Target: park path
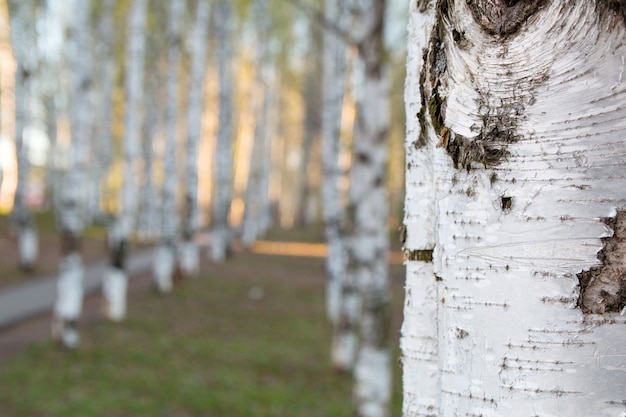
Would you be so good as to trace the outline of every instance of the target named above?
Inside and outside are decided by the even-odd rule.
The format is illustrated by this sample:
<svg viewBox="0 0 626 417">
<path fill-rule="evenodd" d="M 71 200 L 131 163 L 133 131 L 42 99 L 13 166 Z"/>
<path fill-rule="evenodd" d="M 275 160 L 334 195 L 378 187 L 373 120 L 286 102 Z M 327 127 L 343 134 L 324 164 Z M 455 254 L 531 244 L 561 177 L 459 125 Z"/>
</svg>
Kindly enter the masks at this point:
<svg viewBox="0 0 626 417">
<path fill-rule="evenodd" d="M 3 289 L 0 293 L 0 329 L 11 325 L 21 320 L 52 310 L 56 296 L 57 274 L 50 274 Z M 106 259 L 86 266 L 85 270 L 84 285 L 85 295 L 90 294 L 100 289 L 103 274 L 107 265 Z M 129 259 L 127 269 L 129 276 L 148 270 L 151 265 L 152 249 L 145 249 L 132 255 Z"/>
</svg>

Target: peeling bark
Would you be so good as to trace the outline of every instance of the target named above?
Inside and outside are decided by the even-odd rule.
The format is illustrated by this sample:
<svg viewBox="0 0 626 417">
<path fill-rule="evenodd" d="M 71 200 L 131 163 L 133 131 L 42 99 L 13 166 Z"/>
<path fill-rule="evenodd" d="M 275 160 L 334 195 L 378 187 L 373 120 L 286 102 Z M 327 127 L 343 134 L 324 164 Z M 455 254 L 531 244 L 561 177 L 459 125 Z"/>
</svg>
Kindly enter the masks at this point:
<svg viewBox="0 0 626 417">
<path fill-rule="evenodd" d="M 602 239 L 603 247 L 598 254 L 598 259 L 602 262 L 601 266 L 595 267 L 577 274 L 581 288 L 578 303 L 585 313 L 603 314 L 609 312 L 621 313 L 626 306 L 626 266 L 624 260 L 626 256 L 626 212 L 621 211 L 613 218 L 608 218 L 604 221 L 613 231 L 613 236 Z"/>
</svg>

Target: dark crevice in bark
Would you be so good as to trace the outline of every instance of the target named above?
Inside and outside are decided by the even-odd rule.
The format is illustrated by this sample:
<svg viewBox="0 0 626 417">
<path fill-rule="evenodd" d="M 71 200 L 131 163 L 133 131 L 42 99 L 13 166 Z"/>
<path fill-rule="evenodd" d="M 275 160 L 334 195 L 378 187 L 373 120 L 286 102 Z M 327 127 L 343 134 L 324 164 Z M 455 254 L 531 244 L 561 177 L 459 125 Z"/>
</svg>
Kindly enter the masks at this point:
<svg viewBox="0 0 626 417">
<path fill-rule="evenodd" d="M 465 0 L 471 11 L 472 15 L 481 28 L 491 35 L 508 36 L 515 34 L 526 20 L 550 0 L 526 0 L 522 1 L 514 0 Z"/>
<path fill-rule="evenodd" d="M 411 261 L 433 262 L 433 250 L 405 250 L 405 256 L 406 260 Z"/>
<path fill-rule="evenodd" d="M 597 2 L 598 13 L 600 17 L 603 22 L 609 22 L 614 21 L 613 17 L 616 16 L 620 19 L 622 23 L 626 25 L 626 0 L 596 0 Z"/>
<path fill-rule="evenodd" d="M 577 274 L 580 284 L 580 294 L 578 300 L 578 305 L 585 313 L 596 314 L 602 314 L 612 312 L 621 312 L 626 306 L 626 266 L 623 260 L 626 256 L 626 211 L 619 211 L 615 217 L 602 219 L 614 232 L 612 237 L 602 239 L 604 248 L 598 253 L 598 258 L 603 264 L 599 266 L 590 268 Z"/>
</svg>

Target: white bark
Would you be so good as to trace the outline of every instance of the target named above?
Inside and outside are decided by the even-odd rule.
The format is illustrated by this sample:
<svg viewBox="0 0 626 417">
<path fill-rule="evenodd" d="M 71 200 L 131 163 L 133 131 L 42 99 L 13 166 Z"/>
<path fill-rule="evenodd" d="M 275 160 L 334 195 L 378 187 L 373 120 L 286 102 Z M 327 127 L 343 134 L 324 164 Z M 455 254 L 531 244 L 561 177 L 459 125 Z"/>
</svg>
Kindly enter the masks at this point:
<svg viewBox="0 0 626 417">
<path fill-rule="evenodd" d="M 439 370 L 437 313 L 438 309 L 437 286 L 431 262 L 427 262 L 432 255 L 432 251 L 435 246 L 435 223 L 434 219 L 435 197 L 433 178 L 433 144 L 424 143 L 420 149 L 413 144 L 419 139 L 422 127 L 418 121 L 407 124 L 406 166 L 407 168 L 404 224 L 408 232 L 404 244 L 404 250 L 408 253 L 416 253 L 415 259 L 408 259 L 406 272 L 404 319 L 401 331 L 400 346 L 403 356 L 403 416 L 410 417 L 439 416 Z M 407 72 L 405 86 L 405 96 L 406 116 L 408 121 L 414 121 L 422 106 L 422 98 L 419 86 L 424 54 L 435 18 L 434 8 L 426 2 L 411 2 L 409 10 L 407 53 Z"/>
<path fill-rule="evenodd" d="M 322 187 L 323 211 L 326 239 L 328 243 L 328 256 L 326 262 L 327 281 L 326 288 L 327 315 L 333 325 L 333 340 L 331 350 L 331 359 L 334 367 L 341 370 L 349 370 L 353 367 L 357 344 L 356 329 L 354 325 L 356 320 L 346 316 L 350 301 L 342 298 L 347 265 L 347 255 L 342 234 L 342 224 L 345 217 L 345 212 L 339 190 L 339 182 L 341 175 L 339 160 L 341 137 L 340 130 L 345 88 L 346 66 L 346 46 L 342 39 L 333 31 L 325 30 L 323 37 L 324 44 L 323 75 L 322 145 L 323 182 Z M 344 19 L 340 0 L 325 0 L 325 18 L 329 21 L 336 21 L 341 23 Z"/>
<path fill-rule="evenodd" d="M 171 292 L 173 281 L 173 276 L 176 266 L 176 249 L 178 222 L 176 199 L 176 140 L 177 140 L 179 72 L 181 57 L 180 49 L 182 45 L 182 20 L 185 4 L 182 0 L 172 0 L 169 5 L 168 26 L 168 60 L 166 126 L 166 141 L 164 161 L 165 173 L 162 202 L 162 237 L 163 241 L 159 250 L 165 262 L 155 256 L 154 270 L 157 287 L 162 292 Z"/>
<path fill-rule="evenodd" d="M 257 25 L 255 89 L 253 98 L 255 119 L 254 138 L 250 164 L 250 168 L 245 197 L 245 209 L 242 230 L 242 243 L 247 247 L 251 247 L 261 233 L 261 216 L 263 216 L 263 197 L 264 188 L 263 184 L 264 166 L 266 159 L 267 122 L 268 118 L 269 96 L 267 81 L 269 69 L 268 59 L 269 55 L 267 40 L 269 20 L 268 0 L 254 0 L 254 14 L 258 16 Z"/>
<path fill-rule="evenodd" d="M 219 122 L 214 160 L 215 179 L 216 183 L 213 213 L 212 219 L 213 223 L 213 229 L 211 247 L 211 255 L 214 262 L 222 262 L 230 250 L 232 239 L 228 221 L 228 217 L 233 196 L 233 81 L 232 48 L 233 17 L 232 7 L 229 1 L 224 0 L 219 2 L 217 6 L 218 44 L 217 56 L 219 76 Z"/>
<path fill-rule="evenodd" d="M 185 275 L 194 275 L 198 273 L 199 267 L 199 255 L 197 246 L 193 241 L 193 237 L 198 227 L 199 220 L 198 203 L 198 154 L 199 142 L 202 131 L 202 117 L 204 106 L 204 85 L 207 50 L 207 43 L 208 25 L 210 14 L 210 4 L 208 0 L 198 2 L 196 13 L 196 19 L 191 41 L 191 87 L 189 91 L 188 116 L 187 129 L 188 127 L 187 151 L 186 190 L 187 194 L 186 203 L 187 212 L 184 223 L 183 242 L 181 246 L 182 256 L 180 260 L 181 272 Z"/>
<path fill-rule="evenodd" d="M 38 242 L 36 229 L 31 212 L 26 203 L 26 195 L 30 166 L 28 155 L 29 150 L 25 138 L 25 130 L 29 123 L 30 110 L 29 105 L 32 93 L 32 80 L 35 70 L 34 52 L 35 40 L 34 26 L 29 25 L 32 21 L 31 4 L 15 3 L 12 8 L 11 31 L 12 44 L 17 66 L 15 77 L 15 146 L 17 157 L 17 185 L 15 190 L 13 208 L 11 215 L 12 221 L 16 228 L 18 238 L 19 264 L 22 269 L 29 270 L 33 268 L 38 254 Z"/>
<path fill-rule="evenodd" d="M 384 61 L 383 35 L 385 0 L 373 1 L 353 1 L 350 8 L 355 20 L 351 28 L 351 35 L 358 47 L 358 63 L 363 76 L 356 92 L 356 114 L 351 172 L 350 201 L 352 228 L 348 245 L 349 265 L 348 275 L 343 288 L 355 285 L 361 298 L 360 334 L 361 338 L 355 365 L 355 396 L 357 416 L 374 417 L 388 416 L 390 412 L 391 382 L 391 355 L 388 337 L 390 297 L 387 261 L 388 247 L 388 199 L 386 187 L 387 137 L 390 121 L 389 80 Z"/>
<path fill-rule="evenodd" d="M 59 200 L 59 210 L 57 214 L 62 236 L 62 257 L 57 290 L 57 298 L 54 310 L 53 336 L 58 337 L 68 347 L 75 347 L 78 342 L 75 323 L 81 313 L 82 295 L 82 282 L 83 272 L 79 244 L 80 237 L 86 221 L 84 188 L 83 184 L 88 165 L 88 141 L 90 109 L 88 105 L 88 94 L 91 83 L 89 63 L 82 54 L 88 48 L 90 2 L 74 1 L 72 5 L 73 15 L 69 25 L 68 45 L 67 50 L 71 71 L 71 142 L 69 166 L 63 180 L 63 186 Z"/>
<path fill-rule="evenodd" d="M 126 55 L 126 100 L 125 136 L 123 145 L 124 155 L 124 180 L 122 188 L 122 212 L 115 220 L 109 231 L 109 244 L 111 263 L 104 277 L 103 292 L 105 306 L 104 309 L 109 319 L 116 321 L 124 320 L 126 299 L 127 276 L 125 270 L 125 265 L 131 236 L 135 226 L 138 202 L 137 198 L 138 188 L 136 181 L 138 174 L 136 166 L 140 151 L 141 127 L 141 118 L 144 102 L 143 98 L 145 41 L 147 9 L 147 0 L 135 0 L 132 4 L 131 12 L 128 17 L 128 39 Z"/>
<path fill-rule="evenodd" d="M 95 48 L 95 54 L 100 64 L 96 69 L 98 76 L 97 114 L 102 116 L 96 118 L 95 124 L 96 130 L 94 148 L 95 153 L 98 157 L 94 160 L 95 192 L 93 204 L 98 215 L 97 221 L 102 221 L 102 188 L 106 186 L 109 168 L 111 164 L 113 151 L 113 92 L 115 84 L 115 72 L 116 66 L 114 54 L 115 33 L 114 16 L 116 0 L 104 0 L 102 6 L 98 28 L 98 41 Z"/>
<path fill-rule="evenodd" d="M 470 9 L 481 2 L 454 2 L 446 13 L 437 9 L 437 29 L 433 30 L 423 78 L 425 105 L 420 118 L 428 123 L 419 131 L 417 93 L 407 92 L 408 149 L 414 148 L 408 162 L 407 181 L 408 276 L 402 344 L 404 354 L 405 416 L 623 416 L 626 366 L 623 303 L 611 304 L 613 296 L 624 288 L 623 217 L 626 200 L 623 194 L 626 127 L 626 84 L 623 80 L 626 28 L 622 15 L 608 8 L 607 3 L 578 0 L 567 2 L 549 2 L 536 10 L 530 1 L 510 6 L 497 4 L 478 11 Z M 581 277 L 591 274 L 599 285 L 615 279 L 587 303 L 581 294 Z M 429 214 L 420 215 L 417 201 L 435 194 Z M 416 164 L 431 158 L 432 177 L 422 176 L 425 170 Z M 419 89 L 409 60 L 409 89 Z M 434 248 L 432 265 L 425 262 L 419 254 Z M 505 10 L 504 24 L 491 15 L 492 10 Z M 418 8 L 411 8 L 412 23 L 420 20 Z M 413 27 L 410 42 L 424 40 Z M 519 18 L 510 12 L 526 7 Z"/>
</svg>

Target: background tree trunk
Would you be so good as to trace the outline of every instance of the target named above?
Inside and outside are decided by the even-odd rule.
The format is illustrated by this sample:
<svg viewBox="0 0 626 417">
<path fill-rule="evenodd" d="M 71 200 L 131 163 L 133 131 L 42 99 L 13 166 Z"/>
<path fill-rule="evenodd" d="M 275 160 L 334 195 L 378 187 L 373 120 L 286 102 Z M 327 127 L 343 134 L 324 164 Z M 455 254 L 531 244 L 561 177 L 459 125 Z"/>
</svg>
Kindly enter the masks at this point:
<svg viewBox="0 0 626 417">
<path fill-rule="evenodd" d="M 164 178 L 162 204 L 162 242 L 155 251 L 154 272 L 157 288 L 162 292 L 170 292 L 173 284 L 173 277 L 176 267 L 176 251 L 178 222 L 176 192 L 177 179 L 176 170 L 176 144 L 179 98 L 178 94 L 182 41 L 181 27 L 185 4 L 182 0 L 172 0 L 169 5 L 168 24 L 168 64 L 167 87 L 166 144 L 164 162 Z"/>
<path fill-rule="evenodd" d="M 216 17 L 218 44 L 217 56 L 219 77 L 219 117 L 216 148 L 214 158 L 215 194 L 212 220 L 213 224 L 213 232 L 211 248 L 211 256 L 213 261 L 220 262 L 224 260 L 232 245 L 232 233 L 229 226 L 228 220 L 233 194 L 233 114 L 234 107 L 233 100 L 233 89 L 232 40 L 233 12 L 231 3 L 227 0 L 218 1 Z"/>
<path fill-rule="evenodd" d="M 190 85 L 188 99 L 187 143 L 186 172 L 186 214 L 184 222 L 180 264 L 183 275 L 193 275 L 197 273 L 199 268 L 199 258 L 198 249 L 193 239 L 199 223 L 198 196 L 198 151 L 202 130 L 202 115 L 204 107 L 204 82 L 206 71 L 207 38 L 210 13 L 210 0 L 200 0 L 197 5 L 195 24 L 191 40 L 191 64 Z"/>
<path fill-rule="evenodd" d="M 135 228 L 138 200 L 138 187 L 136 182 L 139 174 L 137 163 L 140 152 L 142 118 L 144 102 L 143 95 L 147 6 L 146 0 L 135 0 L 128 16 L 128 39 L 126 55 L 126 107 L 124 153 L 124 180 L 122 188 L 122 212 L 109 230 L 110 267 L 105 275 L 103 283 L 103 292 L 105 300 L 105 314 L 109 319 L 117 321 L 121 320 L 125 317 L 126 301 L 127 275 L 125 271 L 126 260 L 132 234 Z"/>
<path fill-rule="evenodd" d="M 32 25 L 33 20 L 33 12 L 31 3 L 15 2 L 11 8 L 11 30 L 12 44 L 17 66 L 15 77 L 15 146 L 17 157 L 17 186 L 15 192 L 11 219 L 17 233 L 19 254 L 20 255 L 19 264 L 23 270 L 32 270 L 38 254 L 38 244 L 37 233 L 32 214 L 27 204 L 27 188 L 30 171 L 30 162 L 28 156 L 29 147 L 25 138 L 26 130 L 30 124 L 32 110 L 30 106 L 32 93 L 32 82 L 36 68 L 36 57 L 34 52 L 35 42 L 35 29 Z"/>
<path fill-rule="evenodd" d="M 416 81 L 416 49 L 411 55 L 407 96 L 408 134 L 407 188 L 408 272 L 403 345 L 405 369 L 405 416 L 529 416 L 576 415 L 617 416 L 623 414 L 625 331 L 624 216 L 625 116 L 626 84 L 623 80 L 626 29 L 624 8 L 616 3 L 577 0 L 569 2 L 495 2 L 481 1 L 438 3 L 419 86 Z M 433 22 L 426 1 L 411 8 L 412 22 Z M 410 42 L 423 43 L 423 29 L 413 27 Z M 431 177 L 419 164 L 431 160 Z M 420 213 L 422 200 L 435 201 Z M 416 101 L 420 87 L 424 93 L 419 106 Z M 427 322 L 437 317 L 436 329 Z"/>
<path fill-rule="evenodd" d="M 341 137 L 341 123 L 345 89 L 346 67 L 346 43 L 332 30 L 325 30 L 323 36 L 324 45 L 323 74 L 322 152 L 323 180 L 322 186 L 323 212 L 326 239 L 328 244 L 328 256 L 326 262 L 327 281 L 326 290 L 327 314 L 333 326 L 333 339 L 331 349 L 331 360 L 334 368 L 343 371 L 350 371 L 354 365 L 357 343 L 357 331 L 358 303 L 354 306 L 356 293 L 354 286 L 345 288 L 355 290 L 345 293 L 343 283 L 346 279 L 347 257 L 342 229 L 345 218 L 345 210 L 339 189 L 339 182 L 341 175 L 339 160 Z M 325 20 L 338 23 L 341 28 L 345 26 L 346 4 L 341 0 L 325 0 Z"/>
<path fill-rule="evenodd" d="M 74 1 L 71 6 L 74 12 L 69 25 L 67 51 L 71 69 L 71 110 L 70 114 L 71 132 L 71 143 L 69 167 L 63 178 L 63 186 L 60 193 L 58 219 L 62 241 L 61 246 L 62 259 L 60 265 L 52 333 L 54 337 L 60 339 L 63 344 L 69 348 L 76 347 L 79 340 L 75 324 L 81 313 L 83 290 L 83 269 L 80 248 L 80 237 L 85 225 L 87 214 L 85 208 L 84 180 L 86 176 L 89 159 L 88 135 L 90 111 L 88 100 L 91 85 L 89 61 L 84 57 L 83 52 L 88 49 L 90 4 L 83 1 Z"/>
<path fill-rule="evenodd" d="M 261 233 L 261 224 L 264 206 L 263 202 L 265 198 L 263 194 L 266 190 L 263 177 L 265 172 L 267 142 L 267 128 L 269 100 L 270 95 L 268 87 L 269 59 L 269 45 L 267 45 L 269 22 L 269 12 L 267 0 L 254 0 L 254 12 L 257 17 L 256 67 L 254 99 L 255 123 L 253 149 L 251 155 L 250 171 L 246 189 L 244 218 L 242 228 L 242 242 L 247 247 L 251 247 Z"/>
<path fill-rule="evenodd" d="M 355 366 L 355 396 L 357 415 L 365 417 L 389 416 L 390 410 L 391 382 L 391 354 L 388 334 L 390 322 L 389 310 L 390 296 L 387 260 L 389 246 L 388 229 L 388 197 L 386 187 L 386 176 L 388 149 L 387 137 L 390 123 L 389 80 L 384 61 L 384 49 L 383 40 L 385 0 L 367 1 L 354 0 L 351 4 L 350 10 L 354 20 L 349 34 L 358 47 L 357 69 L 362 77 L 356 88 L 356 115 L 352 157 L 349 211 L 351 226 L 348 248 L 349 264 L 348 277 L 343 287 L 355 285 L 360 295 L 360 339 Z"/>
</svg>

